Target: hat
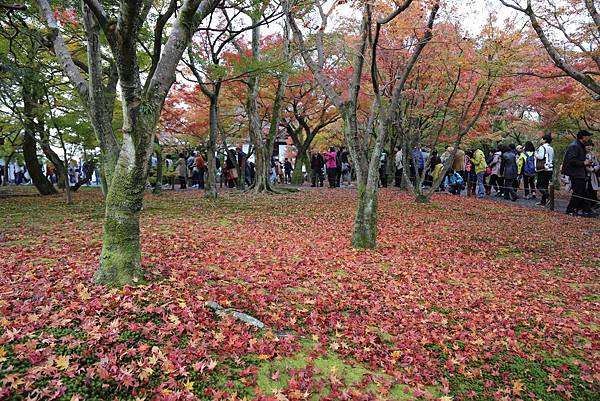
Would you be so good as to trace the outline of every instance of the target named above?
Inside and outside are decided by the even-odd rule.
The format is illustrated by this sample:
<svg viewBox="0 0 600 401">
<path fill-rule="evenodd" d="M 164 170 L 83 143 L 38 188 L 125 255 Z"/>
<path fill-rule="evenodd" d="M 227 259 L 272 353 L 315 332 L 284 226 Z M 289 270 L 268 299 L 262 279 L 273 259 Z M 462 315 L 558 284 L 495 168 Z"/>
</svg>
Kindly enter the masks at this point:
<svg viewBox="0 0 600 401">
<path fill-rule="evenodd" d="M 523 146 L 521 145 L 517 145 L 516 148 L 517 151 L 521 151 L 523 150 Z"/>
<path fill-rule="evenodd" d="M 584 137 L 588 137 L 592 136 L 592 134 L 586 130 L 580 130 L 577 134 L 577 139 L 582 139 Z"/>
</svg>

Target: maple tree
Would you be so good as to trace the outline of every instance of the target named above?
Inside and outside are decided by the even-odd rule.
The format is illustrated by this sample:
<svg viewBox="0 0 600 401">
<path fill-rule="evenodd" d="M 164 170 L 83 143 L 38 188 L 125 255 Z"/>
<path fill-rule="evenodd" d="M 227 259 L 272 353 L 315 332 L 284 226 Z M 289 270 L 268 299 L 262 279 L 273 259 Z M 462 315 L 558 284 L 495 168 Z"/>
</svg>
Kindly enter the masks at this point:
<svg viewBox="0 0 600 401">
<path fill-rule="evenodd" d="M 567 0 L 563 2 L 559 2 L 544 0 L 528 0 L 524 2 L 517 0 L 499 0 L 502 4 L 527 16 L 533 29 L 537 35 L 552 62 L 565 74 L 578 82 L 588 90 L 593 95 L 595 100 L 600 100 L 600 84 L 596 77 L 600 69 L 600 40 L 597 33 L 600 28 L 600 15 L 595 0 Z"/>
<path fill-rule="evenodd" d="M 149 158 L 154 146 L 155 131 L 164 101 L 173 82 L 176 69 L 192 33 L 205 17 L 211 13 L 219 1 L 211 0 L 185 0 L 163 46 L 163 36 L 166 25 L 175 13 L 177 7 L 168 7 L 164 13 L 158 12 L 158 18 L 154 26 L 154 45 L 146 81 L 142 83 L 137 47 L 137 41 L 153 5 L 154 1 L 120 2 L 118 11 L 105 7 L 96 0 L 85 0 L 82 5 L 82 18 L 85 29 L 88 60 L 87 66 L 88 78 L 84 78 L 66 44 L 57 21 L 48 0 L 37 0 L 40 13 L 51 33 L 50 40 L 62 70 L 76 90 L 93 126 L 103 158 L 104 181 L 107 185 L 103 251 L 96 279 L 100 284 L 121 285 L 142 280 L 144 272 L 141 266 L 141 256 L 139 238 L 139 218 L 148 171 Z M 105 85 L 102 72 L 103 60 L 100 40 L 101 34 L 108 44 L 112 58 L 110 69 L 114 78 L 118 78 L 121 93 L 123 116 L 122 140 L 118 142 L 112 126 L 113 106 L 116 94 L 116 79 Z"/>
</svg>

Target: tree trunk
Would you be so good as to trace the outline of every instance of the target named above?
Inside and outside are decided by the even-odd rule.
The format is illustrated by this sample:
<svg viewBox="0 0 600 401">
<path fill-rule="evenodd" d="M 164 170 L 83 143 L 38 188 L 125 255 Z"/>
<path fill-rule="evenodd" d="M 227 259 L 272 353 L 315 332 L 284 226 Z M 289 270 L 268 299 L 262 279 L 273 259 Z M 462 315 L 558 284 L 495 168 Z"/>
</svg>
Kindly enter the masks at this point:
<svg viewBox="0 0 600 401">
<path fill-rule="evenodd" d="M 164 173 L 163 168 L 162 148 L 157 138 L 155 138 L 154 146 L 157 160 L 157 167 L 156 182 L 155 186 L 153 190 L 153 194 L 159 194 L 162 192 L 163 178 Z"/>
<path fill-rule="evenodd" d="M 372 249 L 376 247 L 377 223 L 377 187 L 374 188 L 368 185 L 360 184 L 358 188 L 358 203 L 352 235 L 352 247 L 359 249 Z"/>
<path fill-rule="evenodd" d="M 257 149 L 255 158 L 256 160 L 256 166 L 255 164 L 256 172 L 255 177 L 254 192 L 257 193 L 268 191 L 273 191 L 269 181 L 271 166 L 270 159 L 266 157 L 265 151 Z"/>
<path fill-rule="evenodd" d="M 33 184 L 41 195 L 50 195 L 58 193 L 51 182 L 45 176 L 42 171 L 42 167 L 38 161 L 36 149 L 37 149 L 35 140 L 33 136 L 33 133 L 26 130 L 23 140 L 23 153 L 26 165 Z"/>
<path fill-rule="evenodd" d="M 8 186 L 9 172 L 8 173 L 9 168 L 9 164 L 12 159 L 14 152 L 13 152 L 7 156 L 4 157 L 4 162 L 3 177 L 2 186 Z"/>
<path fill-rule="evenodd" d="M 207 158 L 206 162 L 207 170 L 207 178 L 205 182 L 205 196 L 210 199 L 216 199 L 218 195 L 216 187 L 216 166 L 215 159 L 217 135 L 218 135 L 218 94 L 209 97 L 210 101 L 209 116 L 209 137 L 207 145 Z"/>
<path fill-rule="evenodd" d="M 302 170 L 303 166 L 306 166 L 306 170 L 308 173 L 309 169 L 308 157 L 304 149 L 298 149 L 298 153 L 294 165 L 294 169 L 292 177 L 292 184 L 297 185 L 304 185 L 304 176 Z"/>
<path fill-rule="evenodd" d="M 134 136 L 142 140 L 134 146 L 132 135 L 124 133 L 123 146 L 119 156 L 119 160 L 113 174 L 106 199 L 105 210 L 105 218 L 100 268 L 95 275 L 96 283 L 118 286 L 142 282 L 144 278 L 141 263 L 140 234 L 140 216 L 148 171 L 148 157 L 150 153 L 152 142 L 150 138 L 151 124 L 145 124 L 138 122 L 139 126 L 132 128 L 143 132 Z"/>
</svg>

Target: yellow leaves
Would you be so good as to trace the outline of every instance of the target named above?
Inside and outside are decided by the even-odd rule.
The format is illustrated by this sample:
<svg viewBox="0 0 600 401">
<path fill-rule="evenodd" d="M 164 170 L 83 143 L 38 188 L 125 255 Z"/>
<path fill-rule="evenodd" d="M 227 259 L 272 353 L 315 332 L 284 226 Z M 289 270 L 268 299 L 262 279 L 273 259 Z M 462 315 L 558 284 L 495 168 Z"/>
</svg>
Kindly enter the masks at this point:
<svg viewBox="0 0 600 401">
<path fill-rule="evenodd" d="M 168 320 L 175 325 L 180 325 L 181 323 L 180 319 L 175 315 L 174 314 L 170 314 L 168 317 Z"/>
<path fill-rule="evenodd" d="M 481 346 L 485 345 L 484 344 L 484 340 L 482 338 L 478 338 L 475 340 L 470 342 L 474 345 Z"/>
<path fill-rule="evenodd" d="M 5 359 L 6 361 L 5 355 L 6 357 L 6 352 L 4 348 L 5 347 L 0 347 L 0 362 L 4 361 Z"/>
<path fill-rule="evenodd" d="M 91 299 L 91 296 L 86 286 L 80 283 L 76 286 L 79 298 L 83 301 L 87 302 L 88 301 Z"/>
<path fill-rule="evenodd" d="M 402 351 L 398 350 L 396 350 L 391 353 L 392 361 L 393 364 L 396 364 L 398 360 L 402 357 Z"/>
<path fill-rule="evenodd" d="M 257 360 L 258 359 L 262 361 L 264 361 L 270 359 L 270 356 L 266 354 L 260 354 L 257 356 Z"/>
<path fill-rule="evenodd" d="M 193 390 L 194 385 L 194 381 L 190 381 L 189 378 L 184 384 L 184 389 L 189 392 L 192 392 Z"/>
<path fill-rule="evenodd" d="M 440 396 L 439 401 L 454 401 L 454 397 L 452 396 L 448 396 L 446 395 L 441 397 Z"/>
<path fill-rule="evenodd" d="M 146 367 L 142 369 L 138 376 L 139 376 L 139 379 L 143 381 L 150 377 L 154 372 L 154 370 L 153 369 L 149 367 Z"/>
<path fill-rule="evenodd" d="M 81 401 L 82 399 L 80 395 L 79 394 L 75 394 L 71 397 L 70 401 Z"/>
<path fill-rule="evenodd" d="M 520 396 L 522 391 L 524 390 L 524 386 L 522 382 L 519 380 L 517 380 L 513 382 L 513 384 L 512 391 L 514 395 L 519 396 Z"/>
<path fill-rule="evenodd" d="M 152 366 L 156 365 L 156 364 L 158 361 L 158 357 L 155 355 L 153 355 L 148 358 L 148 363 Z"/>
<path fill-rule="evenodd" d="M 65 370 L 67 370 L 69 367 L 69 356 L 61 356 L 63 355 L 56 357 L 54 361 L 55 365 L 58 369 Z"/>
<path fill-rule="evenodd" d="M 317 342 L 319 341 L 319 336 L 315 334 L 314 333 L 311 337 L 312 341 Z"/>
<path fill-rule="evenodd" d="M 214 332 L 214 337 L 217 341 L 222 342 L 225 338 L 224 334 L 220 331 L 216 332 Z"/>
</svg>

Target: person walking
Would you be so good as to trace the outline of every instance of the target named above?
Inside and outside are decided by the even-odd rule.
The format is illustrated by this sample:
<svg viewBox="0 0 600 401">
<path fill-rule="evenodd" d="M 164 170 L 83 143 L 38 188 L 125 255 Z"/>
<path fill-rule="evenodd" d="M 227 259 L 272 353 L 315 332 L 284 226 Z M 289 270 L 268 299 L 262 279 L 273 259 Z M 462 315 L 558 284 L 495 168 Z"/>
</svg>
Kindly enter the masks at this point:
<svg viewBox="0 0 600 401">
<path fill-rule="evenodd" d="M 561 173 L 569 177 L 571 183 L 572 195 L 566 211 L 567 215 L 576 215 L 580 212 L 582 216 L 589 217 L 597 216 L 591 209 L 587 197 L 586 179 L 587 177 L 587 167 L 593 166 L 593 161 L 586 157 L 586 145 L 592 134 L 585 130 L 580 130 L 577 134 L 576 139 L 568 145 L 562 165 Z"/>
<path fill-rule="evenodd" d="M 324 164 L 324 160 L 322 155 L 316 151 L 311 154 L 311 187 L 317 187 L 317 180 L 319 184 L 318 186 L 322 187 L 324 178 L 322 172 Z"/>
<path fill-rule="evenodd" d="M 506 200 L 510 199 L 514 202 L 518 199 L 513 182 L 517 179 L 518 171 L 516 151 L 507 145 L 503 145 L 502 152 L 504 186 L 503 191 L 505 201 Z"/>
<path fill-rule="evenodd" d="M 524 149 L 522 145 L 518 145 L 515 149 L 516 154 L 517 168 L 517 178 L 514 183 L 514 187 L 517 194 L 520 188 L 523 175 L 523 171 L 526 158 L 524 153 Z"/>
<path fill-rule="evenodd" d="M 501 161 L 502 151 L 498 147 L 493 154 L 490 160 L 487 164 L 490 166 L 491 170 L 490 181 L 489 179 L 490 193 L 487 195 L 491 194 L 492 187 L 496 192 L 496 196 L 498 197 L 502 195 L 502 189 L 499 184 L 499 178 L 501 165 Z"/>
<path fill-rule="evenodd" d="M 535 205 L 546 206 L 549 196 L 549 184 L 552 178 L 553 172 L 553 166 L 554 150 L 551 145 L 552 141 L 552 138 L 550 134 L 545 134 L 540 140 L 540 145 L 535 153 L 537 180 L 537 186 L 536 188 L 541 195 L 540 202 Z"/>
<path fill-rule="evenodd" d="M 178 180 L 180 184 L 180 189 L 186 189 L 187 187 L 187 176 L 186 178 L 188 167 L 187 169 L 187 164 L 185 156 L 183 153 L 179 153 L 179 158 L 177 161 L 175 165 L 176 174 L 178 178 Z"/>
<path fill-rule="evenodd" d="M 381 187 L 387 187 L 387 178 L 388 180 L 387 171 L 387 156 L 386 152 L 382 150 L 380 155 L 379 170 L 379 183 Z"/>
<path fill-rule="evenodd" d="M 524 194 L 526 199 L 536 199 L 535 188 L 535 174 L 536 170 L 535 167 L 536 163 L 535 154 L 535 149 L 533 144 L 530 140 L 525 143 L 523 155 L 524 155 L 523 175 L 524 189 Z"/>
<path fill-rule="evenodd" d="M 395 184 L 393 184 L 397 187 L 400 187 L 402 182 L 403 170 L 403 152 L 401 147 L 397 147 L 396 150 L 394 161 L 395 169 Z"/>
<path fill-rule="evenodd" d="M 284 182 L 288 184 L 291 184 L 292 179 L 291 178 L 291 174 L 293 170 L 294 170 L 292 165 L 288 158 L 285 158 L 284 163 L 284 171 L 285 175 Z"/>
<path fill-rule="evenodd" d="M 337 154 L 334 147 L 330 147 L 328 152 L 325 152 L 324 155 L 329 186 L 331 188 L 335 188 L 336 186 L 337 158 Z"/>
</svg>

